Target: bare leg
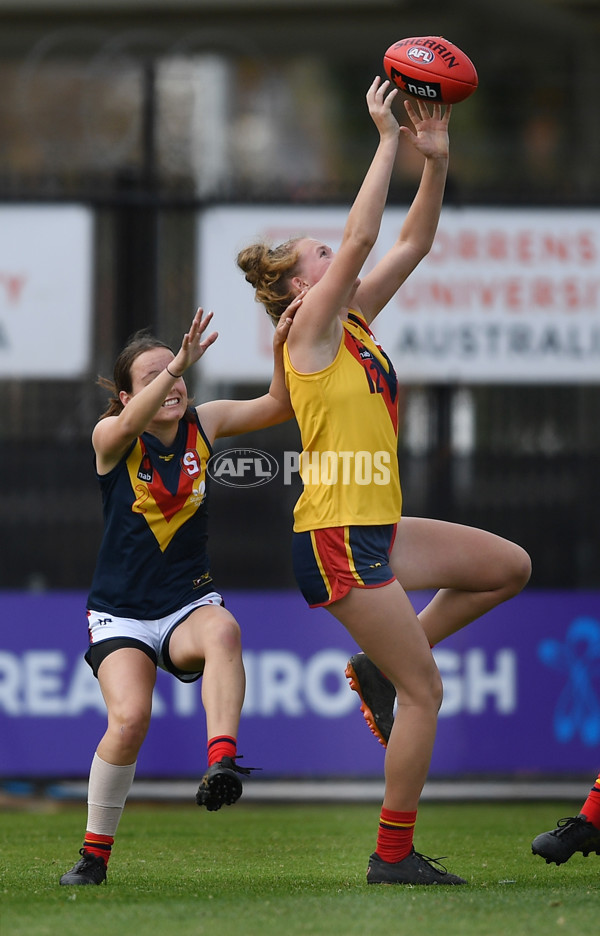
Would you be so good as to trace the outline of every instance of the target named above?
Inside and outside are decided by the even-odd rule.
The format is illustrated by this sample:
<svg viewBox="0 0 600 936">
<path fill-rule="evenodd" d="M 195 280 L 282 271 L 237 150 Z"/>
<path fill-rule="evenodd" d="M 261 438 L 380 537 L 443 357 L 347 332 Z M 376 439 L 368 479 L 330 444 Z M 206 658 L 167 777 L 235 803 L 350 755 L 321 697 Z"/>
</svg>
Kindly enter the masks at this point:
<svg viewBox="0 0 600 936">
<path fill-rule="evenodd" d="M 242 658 L 240 629 L 234 617 L 221 606 L 206 605 L 197 609 L 174 630 L 168 650 L 172 661 L 180 670 L 191 672 L 204 670 L 202 680 L 202 700 L 206 715 L 208 738 L 218 735 L 237 736 L 245 691 L 245 674 Z"/>
<path fill-rule="evenodd" d="M 529 557 L 522 548 L 500 537 L 482 530 L 442 521 L 406 517 L 401 520 L 390 558 L 391 569 L 407 591 L 437 590 L 433 598 L 417 616 L 429 643 L 432 647 L 498 605 L 517 594 L 528 581 L 531 567 Z M 350 659 L 346 673 L 351 680 L 351 686 L 361 697 L 361 709 L 371 730 L 385 747 L 393 720 L 393 697 L 388 684 L 368 659 L 359 654 Z M 387 676 L 387 662 L 379 667 Z"/>
<path fill-rule="evenodd" d="M 516 544 L 483 530 L 466 526 L 428 519 L 405 517 L 400 521 L 390 560 L 394 573 L 407 591 L 429 589 L 438 589 L 435 596 L 418 616 L 430 645 L 435 645 L 496 606 L 519 593 L 529 580 L 532 567 L 528 554 Z"/>
<path fill-rule="evenodd" d="M 236 742 L 245 691 L 245 675 L 242 658 L 240 629 L 232 615 L 220 606 L 206 605 L 195 610 L 172 634 L 169 649 L 171 660 L 179 669 L 190 672 L 203 671 L 202 686 L 202 699 L 205 711 L 209 746 L 209 766 L 202 778 L 196 796 L 196 803 L 210 811 L 216 811 L 224 805 L 233 805 L 242 794 L 242 784 L 238 774 L 249 773 L 248 769 L 239 767 L 235 760 Z"/>
<path fill-rule="evenodd" d="M 146 735 L 151 715 L 152 693 L 156 678 L 156 667 L 145 653 L 134 648 L 123 648 L 110 654 L 100 665 L 98 673 L 99 684 L 107 707 L 108 719 L 107 729 L 97 749 L 98 756 L 109 764 L 125 766 L 134 763 Z"/>
<path fill-rule="evenodd" d="M 386 752 L 384 807 L 396 811 L 416 810 L 429 767 L 436 732 L 437 716 L 442 697 L 441 679 L 422 628 L 407 596 L 398 581 L 389 585 L 373 589 L 352 589 L 350 594 L 327 608 L 343 624 L 359 645 L 378 666 L 383 669 L 396 688 L 399 715 L 392 730 Z"/>
</svg>

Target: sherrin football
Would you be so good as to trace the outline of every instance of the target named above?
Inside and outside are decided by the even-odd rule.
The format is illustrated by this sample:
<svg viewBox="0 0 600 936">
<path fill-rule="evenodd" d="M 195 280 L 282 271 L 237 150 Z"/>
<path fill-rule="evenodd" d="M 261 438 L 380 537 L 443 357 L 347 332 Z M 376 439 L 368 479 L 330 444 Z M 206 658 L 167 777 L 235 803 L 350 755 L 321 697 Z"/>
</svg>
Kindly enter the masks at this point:
<svg viewBox="0 0 600 936">
<path fill-rule="evenodd" d="M 461 102 L 471 95 L 477 89 L 478 79 L 476 70 L 472 62 L 466 54 L 454 44 L 439 36 L 426 36 L 402 39 L 390 46 L 384 56 L 384 68 L 389 79 L 407 95 L 429 101 L 450 104 Z"/>
</svg>

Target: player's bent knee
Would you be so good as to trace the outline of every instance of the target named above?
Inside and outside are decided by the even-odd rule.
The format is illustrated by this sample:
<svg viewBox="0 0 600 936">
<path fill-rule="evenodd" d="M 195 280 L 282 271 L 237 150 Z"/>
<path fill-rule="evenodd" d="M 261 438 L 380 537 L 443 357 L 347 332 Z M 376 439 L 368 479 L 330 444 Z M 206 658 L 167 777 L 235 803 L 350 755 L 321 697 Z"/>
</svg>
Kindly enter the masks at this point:
<svg viewBox="0 0 600 936">
<path fill-rule="evenodd" d="M 438 714 L 443 700 L 443 682 L 439 671 L 432 658 L 433 666 L 425 671 L 413 672 L 410 679 L 404 679 L 394 680 L 396 687 L 398 703 L 417 707 Z"/>
<path fill-rule="evenodd" d="M 519 546 L 515 546 L 513 558 L 510 571 L 510 577 L 508 586 L 512 594 L 516 595 L 526 586 L 531 576 L 532 568 L 531 558 L 527 552 Z"/>
<path fill-rule="evenodd" d="M 437 675 L 437 679 L 432 680 L 431 693 L 431 700 L 436 712 L 439 712 L 443 701 L 443 682 L 438 670 Z"/>
<path fill-rule="evenodd" d="M 141 746 L 146 736 L 150 719 L 150 715 L 145 713 L 132 713 L 128 716 L 115 717 L 109 718 L 109 729 L 116 743 L 124 750 L 138 751 Z"/>
<path fill-rule="evenodd" d="M 212 641 L 230 651 L 238 649 L 241 654 L 241 628 L 235 619 L 230 615 L 217 620 L 212 629 Z"/>
</svg>

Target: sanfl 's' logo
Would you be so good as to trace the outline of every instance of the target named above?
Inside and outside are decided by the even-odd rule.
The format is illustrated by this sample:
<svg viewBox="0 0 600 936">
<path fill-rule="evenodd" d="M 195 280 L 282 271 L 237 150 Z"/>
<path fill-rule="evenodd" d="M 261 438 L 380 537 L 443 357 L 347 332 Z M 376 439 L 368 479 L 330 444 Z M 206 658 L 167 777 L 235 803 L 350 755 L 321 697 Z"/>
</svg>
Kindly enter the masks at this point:
<svg viewBox="0 0 600 936">
<path fill-rule="evenodd" d="M 200 457 L 197 451 L 193 449 L 188 449 L 184 454 L 181 461 L 182 470 L 191 478 L 193 478 L 200 474 L 201 468 L 201 462 Z"/>
<path fill-rule="evenodd" d="M 600 744 L 600 622 L 591 617 L 581 617 L 574 620 L 568 630 L 563 644 L 553 639 L 544 640 L 538 647 L 539 658 L 545 665 L 567 672 L 567 681 L 558 699 L 554 715 L 555 736 L 559 742 L 566 743 L 579 735 L 584 744 L 592 746 Z"/>
</svg>

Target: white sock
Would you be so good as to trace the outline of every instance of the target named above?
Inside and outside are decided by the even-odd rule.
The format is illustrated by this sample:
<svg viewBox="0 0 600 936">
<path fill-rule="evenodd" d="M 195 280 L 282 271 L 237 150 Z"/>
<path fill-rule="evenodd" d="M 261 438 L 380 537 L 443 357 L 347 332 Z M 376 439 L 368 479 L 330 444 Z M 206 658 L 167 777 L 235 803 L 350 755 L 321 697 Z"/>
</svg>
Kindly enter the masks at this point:
<svg viewBox="0 0 600 936">
<path fill-rule="evenodd" d="M 88 804 L 87 831 L 114 837 L 135 775 L 136 763 L 124 766 L 108 764 L 95 753 L 90 770 L 88 789 Z"/>
</svg>

